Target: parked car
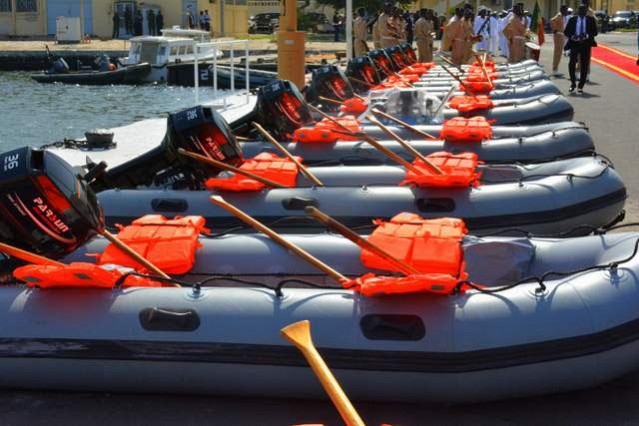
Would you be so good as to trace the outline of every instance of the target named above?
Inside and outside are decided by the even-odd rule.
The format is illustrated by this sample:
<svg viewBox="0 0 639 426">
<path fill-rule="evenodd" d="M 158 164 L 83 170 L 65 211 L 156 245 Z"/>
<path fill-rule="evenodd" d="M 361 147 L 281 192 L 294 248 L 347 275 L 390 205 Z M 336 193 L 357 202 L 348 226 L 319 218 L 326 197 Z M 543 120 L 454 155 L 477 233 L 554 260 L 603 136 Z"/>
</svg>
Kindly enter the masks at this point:
<svg viewBox="0 0 639 426">
<path fill-rule="evenodd" d="M 312 12 L 306 14 L 308 26 L 310 31 L 317 33 L 328 33 L 334 31 L 333 25 L 329 21 L 327 17 L 324 13 Z"/>
<path fill-rule="evenodd" d="M 260 13 L 250 17 L 248 21 L 248 32 L 252 34 L 259 33 L 272 33 L 276 24 L 279 22 L 280 12 L 272 12 L 270 13 Z"/>
<path fill-rule="evenodd" d="M 636 23 L 637 16 L 631 11 L 617 11 L 615 13 L 610 21 L 610 29 L 612 30 L 622 28 L 628 28 L 633 27 Z"/>
<path fill-rule="evenodd" d="M 597 24 L 598 30 L 601 32 L 605 32 L 609 31 L 610 26 L 609 25 L 610 18 L 605 11 L 601 10 L 595 10 L 594 13 Z"/>
</svg>

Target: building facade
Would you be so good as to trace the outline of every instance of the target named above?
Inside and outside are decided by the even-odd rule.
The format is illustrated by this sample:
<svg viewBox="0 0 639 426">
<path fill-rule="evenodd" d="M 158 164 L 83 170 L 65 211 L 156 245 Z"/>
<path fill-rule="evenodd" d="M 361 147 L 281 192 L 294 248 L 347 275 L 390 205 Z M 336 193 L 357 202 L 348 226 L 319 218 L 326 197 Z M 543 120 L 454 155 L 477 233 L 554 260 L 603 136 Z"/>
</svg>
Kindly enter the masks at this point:
<svg viewBox="0 0 639 426">
<path fill-rule="evenodd" d="M 211 18 L 211 30 L 214 36 L 223 36 L 240 37 L 246 35 L 248 18 L 247 0 L 152 0 L 152 2 L 127 0 L 0 0 L 0 35 L 21 36 L 39 36 L 54 35 L 56 31 L 56 20 L 58 16 L 81 17 L 82 33 L 102 38 L 112 37 L 114 11 L 118 11 L 122 16 L 127 8 L 133 15 L 138 9 L 143 13 L 143 33 L 148 34 L 147 14 L 150 9 L 156 13 L 161 10 L 164 20 L 164 27 L 180 26 L 185 28 L 188 24 L 188 14 L 191 13 L 196 19 L 200 12 L 207 10 Z M 128 31 L 123 19 L 120 19 L 120 37 L 125 38 L 132 35 Z"/>
</svg>

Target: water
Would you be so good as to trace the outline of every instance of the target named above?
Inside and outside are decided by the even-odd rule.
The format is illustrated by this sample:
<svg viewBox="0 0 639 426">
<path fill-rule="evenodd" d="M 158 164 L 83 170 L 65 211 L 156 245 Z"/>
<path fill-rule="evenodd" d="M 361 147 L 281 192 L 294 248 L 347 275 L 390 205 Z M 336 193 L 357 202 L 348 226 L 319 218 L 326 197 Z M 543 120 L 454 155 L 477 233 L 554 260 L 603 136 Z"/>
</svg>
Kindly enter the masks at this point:
<svg viewBox="0 0 639 426">
<path fill-rule="evenodd" d="M 84 131 L 99 127 L 111 128 L 148 118 L 156 117 L 194 105 L 194 88 L 157 85 L 137 86 L 80 86 L 56 84 L 41 84 L 30 79 L 28 73 L 16 72 L 0 72 L 0 152 L 26 145 L 36 146 L 68 138 L 78 138 L 83 136 Z M 207 92 L 213 89 L 201 89 L 200 97 L 206 98 Z"/>
</svg>

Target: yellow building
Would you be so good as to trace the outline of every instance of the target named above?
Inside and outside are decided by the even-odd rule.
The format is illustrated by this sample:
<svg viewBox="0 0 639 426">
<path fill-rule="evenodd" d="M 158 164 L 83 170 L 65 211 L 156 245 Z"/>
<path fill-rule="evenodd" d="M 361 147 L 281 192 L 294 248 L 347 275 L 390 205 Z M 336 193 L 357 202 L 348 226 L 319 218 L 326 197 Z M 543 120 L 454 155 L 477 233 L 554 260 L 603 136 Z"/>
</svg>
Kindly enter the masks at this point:
<svg viewBox="0 0 639 426">
<path fill-rule="evenodd" d="M 248 18 L 246 0 L 152 0 L 152 2 L 140 1 L 129 1 L 93 0 L 93 34 L 99 37 L 111 37 L 113 28 L 113 10 L 118 10 L 120 14 L 128 7 L 141 10 L 144 17 L 149 9 L 153 9 L 156 14 L 159 9 L 164 17 L 164 27 L 180 26 L 185 28 L 188 24 L 188 15 L 189 11 L 195 16 L 199 15 L 200 11 L 207 11 L 211 18 L 211 30 L 214 36 L 220 36 L 241 37 L 247 34 Z M 143 26 L 146 32 L 146 25 Z"/>
<path fill-rule="evenodd" d="M 113 11 L 118 10 L 122 17 L 126 9 L 132 13 L 136 10 L 140 10 L 144 18 L 144 33 L 149 32 L 146 18 L 148 10 L 161 11 L 164 18 L 164 27 L 180 26 L 186 27 L 188 23 L 188 12 L 197 17 L 201 12 L 206 10 L 211 18 L 211 30 L 214 36 L 242 37 L 247 35 L 248 17 L 247 4 L 246 0 L 151 0 L 151 2 L 130 0 L 0 0 L 0 35 L 31 36 L 55 35 L 55 24 L 57 16 L 81 17 L 82 32 L 98 37 L 110 38 L 113 33 Z M 120 37 L 129 35 L 125 29 L 124 19 L 122 18 Z"/>
<path fill-rule="evenodd" d="M 0 0 L 0 35 L 15 35 L 19 36 L 40 35 L 46 34 L 46 4 L 45 0 Z"/>
</svg>

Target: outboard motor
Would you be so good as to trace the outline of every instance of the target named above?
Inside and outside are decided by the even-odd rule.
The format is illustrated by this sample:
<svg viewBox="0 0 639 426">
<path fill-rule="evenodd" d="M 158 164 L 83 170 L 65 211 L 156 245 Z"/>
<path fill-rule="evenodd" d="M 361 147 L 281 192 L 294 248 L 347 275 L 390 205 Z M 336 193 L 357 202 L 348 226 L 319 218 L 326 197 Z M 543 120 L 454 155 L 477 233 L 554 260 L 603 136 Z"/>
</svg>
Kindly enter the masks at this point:
<svg viewBox="0 0 639 426">
<path fill-rule="evenodd" d="M 334 103 L 321 100 L 320 97 L 343 101 L 354 97 L 354 91 L 343 71 L 334 65 L 325 65 L 313 71 L 311 83 L 305 94 L 308 102 L 321 104 L 323 110 L 331 112 L 339 111 L 339 105 Z"/>
<path fill-rule="evenodd" d="M 407 60 L 408 65 L 411 65 L 416 63 L 417 61 L 417 57 L 415 51 L 410 44 L 406 43 L 403 43 L 399 45 L 399 46 Z"/>
<path fill-rule="evenodd" d="M 395 72 L 392 62 L 385 50 L 381 49 L 377 49 L 369 52 L 368 54 L 376 68 L 381 79 L 383 80 L 387 78 Z"/>
<path fill-rule="evenodd" d="M 396 45 L 388 48 L 388 53 L 390 58 L 393 63 L 395 70 L 401 70 L 407 67 L 409 64 L 400 46 Z"/>
<path fill-rule="evenodd" d="M 268 130 L 276 139 L 283 140 L 288 140 L 295 130 L 301 127 L 315 123 L 302 95 L 294 84 L 287 80 L 279 80 L 258 89 L 257 112 L 258 122 Z"/>
<path fill-rule="evenodd" d="M 0 241 L 55 259 L 61 258 L 85 243 L 104 228 L 104 219 L 102 210 L 94 193 L 71 166 L 59 157 L 49 151 L 25 147 L 0 154 Z"/>
<path fill-rule="evenodd" d="M 53 73 L 58 74 L 66 74 L 70 72 L 70 68 L 66 61 L 62 58 L 57 58 L 53 63 Z"/>
<path fill-rule="evenodd" d="M 365 94 L 373 87 L 379 84 L 382 80 L 372 60 L 369 56 L 361 56 L 351 59 L 348 63 L 346 75 L 351 78 L 350 82 L 354 90 L 359 94 Z"/>
<path fill-rule="evenodd" d="M 244 161 L 241 148 L 225 119 L 212 108 L 199 106 L 168 115 L 166 135 L 160 146 L 144 154 L 117 166 L 108 169 L 90 184 L 97 191 L 112 188 L 132 188 L 157 184 L 172 184 L 179 186 L 198 187 L 205 179 L 217 175 L 220 170 L 179 154 L 179 148 L 238 167 Z"/>
</svg>

